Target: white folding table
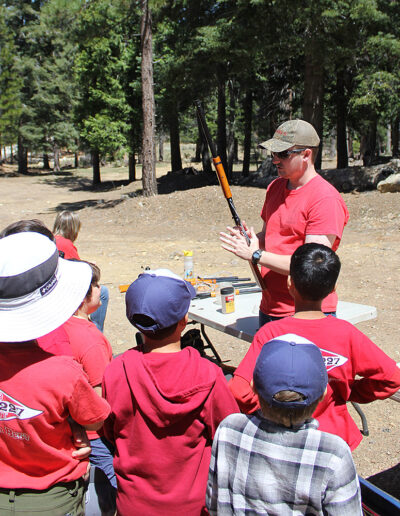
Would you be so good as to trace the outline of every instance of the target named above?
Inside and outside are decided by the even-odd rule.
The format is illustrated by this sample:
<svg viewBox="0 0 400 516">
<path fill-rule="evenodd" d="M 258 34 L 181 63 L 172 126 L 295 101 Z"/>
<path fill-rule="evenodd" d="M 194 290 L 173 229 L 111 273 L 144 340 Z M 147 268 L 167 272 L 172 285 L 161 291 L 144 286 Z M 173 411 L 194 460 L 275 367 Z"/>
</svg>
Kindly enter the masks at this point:
<svg viewBox="0 0 400 516">
<path fill-rule="evenodd" d="M 243 294 L 235 296 L 235 312 L 223 315 L 219 297 L 212 298 L 196 299 L 192 300 L 188 315 L 191 320 L 233 336 L 241 340 L 251 343 L 255 333 L 258 329 L 258 318 L 261 293 L 257 293 Z M 337 308 L 337 317 L 348 321 L 354 324 L 364 321 L 376 318 L 377 314 L 376 307 L 349 302 L 339 301 Z"/>
</svg>

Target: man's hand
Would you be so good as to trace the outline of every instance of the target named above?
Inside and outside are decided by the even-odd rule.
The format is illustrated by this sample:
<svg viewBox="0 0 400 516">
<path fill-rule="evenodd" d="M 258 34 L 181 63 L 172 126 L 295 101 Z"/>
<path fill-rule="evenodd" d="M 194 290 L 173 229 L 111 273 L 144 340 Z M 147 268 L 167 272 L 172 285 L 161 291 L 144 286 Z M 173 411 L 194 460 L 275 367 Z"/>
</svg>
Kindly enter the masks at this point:
<svg viewBox="0 0 400 516">
<path fill-rule="evenodd" d="M 240 258 L 250 261 L 254 252 L 260 248 L 259 241 L 252 227 L 249 229 L 243 222 L 243 225 L 250 239 L 250 246 L 247 245 L 246 239 L 237 227 L 233 228 L 229 226 L 227 228 L 228 233 L 222 232 L 220 233 L 221 247 L 226 250 L 234 254 Z"/>
</svg>

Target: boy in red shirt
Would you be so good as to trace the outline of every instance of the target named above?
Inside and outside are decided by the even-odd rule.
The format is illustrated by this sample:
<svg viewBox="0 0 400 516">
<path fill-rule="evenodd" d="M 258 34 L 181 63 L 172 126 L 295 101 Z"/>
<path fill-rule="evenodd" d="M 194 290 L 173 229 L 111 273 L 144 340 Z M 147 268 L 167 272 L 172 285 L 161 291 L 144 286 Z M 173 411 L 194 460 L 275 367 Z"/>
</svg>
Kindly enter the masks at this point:
<svg viewBox="0 0 400 516">
<path fill-rule="evenodd" d="M 329 379 L 327 395 L 314 412 L 313 417 L 318 420 L 320 430 L 338 435 L 346 441 L 352 450 L 356 448 L 362 439 L 360 431 L 347 410 L 346 402 L 368 403 L 377 399 L 384 399 L 390 396 L 400 388 L 400 371 L 395 362 L 374 344 L 370 339 L 348 322 L 322 312 L 321 305 L 326 296 L 333 291 L 340 271 L 340 261 L 335 252 L 321 244 L 309 243 L 301 246 L 292 254 L 287 288 L 294 299 L 295 309 L 294 316 L 265 324 L 256 334 L 248 351 L 236 370 L 229 386 L 243 412 L 250 413 L 259 408 L 258 398 L 252 390 L 250 385 L 256 360 L 264 344 L 274 338 L 287 334 L 297 334 L 315 343 L 321 350 L 327 370 Z"/>
<path fill-rule="evenodd" d="M 52 355 L 39 347 L 36 339 L 60 326 L 77 308 L 90 283 L 91 271 L 87 264 L 70 262 L 59 258 L 56 246 L 45 236 L 31 231 L 3 237 L 0 241 L 0 485 L 0 514 L 83 514 L 84 475 L 88 464 L 72 456 L 75 449 L 68 420 L 69 416 L 88 430 L 98 430 L 110 411 L 109 405 L 94 392 L 79 364 L 71 357 Z"/>
<path fill-rule="evenodd" d="M 116 446 L 114 465 L 118 483 L 117 511 L 120 516 L 128 516 L 135 514 L 150 516 L 198 516 L 206 513 L 205 496 L 212 441 L 219 423 L 228 415 L 239 410 L 229 390 L 221 369 L 210 361 L 201 357 L 197 350 L 189 346 L 181 350 L 180 338 L 188 319 L 187 311 L 196 291 L 191 285 L 168 270 L 160 269 L 143 273 L 131 285 L 126 294 L 126 311 L 128 319 L 144 336 L 143 346 L 131 349 L 115 359 L 106 369 L 103 382 L 103 394 L 112 407 L 112 412 L 104 427 L 105 436 Z"/>
</svg>

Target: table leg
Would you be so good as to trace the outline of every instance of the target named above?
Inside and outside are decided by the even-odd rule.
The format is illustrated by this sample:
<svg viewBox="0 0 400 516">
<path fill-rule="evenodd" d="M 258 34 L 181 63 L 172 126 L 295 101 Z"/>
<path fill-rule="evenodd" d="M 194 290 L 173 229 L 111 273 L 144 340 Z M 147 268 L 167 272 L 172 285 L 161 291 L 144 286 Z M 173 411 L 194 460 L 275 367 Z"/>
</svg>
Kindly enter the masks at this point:
<svg viewBox="0 0 400 516">
<path fill-rule="evenodd" d="M 207 345 L 203 347 L 208 348 L 210 348 L 212 351 L 219 364 L 222 364 L 222 361 L 218 353 L 207 335 L 205 331 L 205 325 L 203 324 L 200 325 L 202 335 L 206 341 L 207 343 Z"/>
</svg>

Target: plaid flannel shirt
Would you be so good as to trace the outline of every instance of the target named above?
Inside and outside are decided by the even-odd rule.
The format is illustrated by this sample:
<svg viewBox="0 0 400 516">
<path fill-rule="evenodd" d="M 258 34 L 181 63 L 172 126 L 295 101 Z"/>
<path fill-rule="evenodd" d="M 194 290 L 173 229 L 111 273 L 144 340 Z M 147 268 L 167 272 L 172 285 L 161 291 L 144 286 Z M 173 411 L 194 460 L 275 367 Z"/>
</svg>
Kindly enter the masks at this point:
<svg viewBox="0 0 400 516">
<path fill-rule="evenodd" d="M 240 414 L 231 414 L 221 423 L 214 438 L 206 496 L 206 503 L 211 515 L 312 515 L 357 516 L 362 514 L 359 482 L 349 447 L 341 438 L 318 430 L 318 422 L 312 418 L 296 428 L 287 428 L 267 420 L 259 412 L 251 416 Z"/>
</svg>

